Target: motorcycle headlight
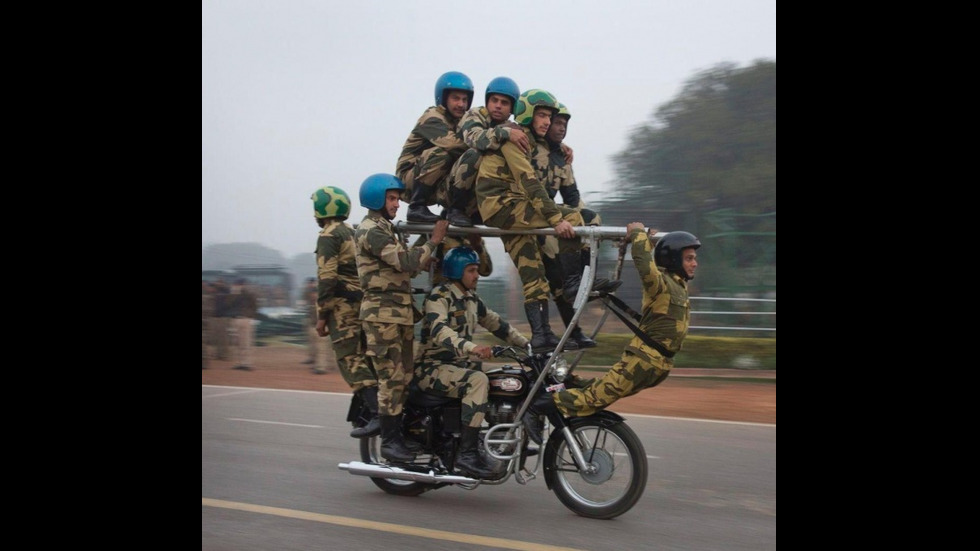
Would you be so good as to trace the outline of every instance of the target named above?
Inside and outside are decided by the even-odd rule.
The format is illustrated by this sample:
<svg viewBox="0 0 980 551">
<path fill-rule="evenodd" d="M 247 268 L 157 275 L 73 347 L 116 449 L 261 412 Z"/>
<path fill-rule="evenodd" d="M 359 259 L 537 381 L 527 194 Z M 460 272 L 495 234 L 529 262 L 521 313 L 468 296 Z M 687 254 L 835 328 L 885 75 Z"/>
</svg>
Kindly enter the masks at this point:
<svg viewBox="0 0 980 551">
<path fill-rule="evenodd" d="M 552 364 L 552 373 L 554 378 L 559 382 L 563 382 L 567 376 L 569 371 L 569 365 L 562 355 L 559 355 Z"/>
</svg>

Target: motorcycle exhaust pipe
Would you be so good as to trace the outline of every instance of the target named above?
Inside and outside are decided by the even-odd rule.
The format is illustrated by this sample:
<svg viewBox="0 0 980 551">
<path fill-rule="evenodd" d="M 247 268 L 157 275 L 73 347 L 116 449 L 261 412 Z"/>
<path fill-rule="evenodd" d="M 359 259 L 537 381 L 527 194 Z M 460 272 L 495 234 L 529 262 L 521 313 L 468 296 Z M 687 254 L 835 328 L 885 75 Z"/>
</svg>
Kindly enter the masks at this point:
<svg viewBox="0 0 980 551">
<path fill-rule="evenodd" d="M 425 473 L 410 471 L 394 466 L 364 463 L 359 461 L 352 461 L 348 463 L 341 463 L 337 466 L 342 470 L 346 470 L 353 475 L 368 476 L 374 478 L 385 478 L 435 484 L 475 484 L 481 482 L 477 479 L 455 475 L 445 475 L 437 474 L 431 470 Z"/>
</svg>

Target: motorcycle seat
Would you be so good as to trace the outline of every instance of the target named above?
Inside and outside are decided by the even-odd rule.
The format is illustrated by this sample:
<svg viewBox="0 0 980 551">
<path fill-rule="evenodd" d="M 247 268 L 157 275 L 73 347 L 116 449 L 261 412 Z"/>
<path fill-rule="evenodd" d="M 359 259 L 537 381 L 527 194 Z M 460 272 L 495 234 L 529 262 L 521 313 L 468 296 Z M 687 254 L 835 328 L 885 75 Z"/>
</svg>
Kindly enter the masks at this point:
<svg viewBox="0 0 980 551">
<path fill-rule="evenodd" d="M 429 393 L 424 391 L 414 384 L 410 384 L 408 398 L 408 402 L 419 407 L 434 407 L 448 405 L 460 401 L 456 398 L 443 396 Z"/>
</svg>

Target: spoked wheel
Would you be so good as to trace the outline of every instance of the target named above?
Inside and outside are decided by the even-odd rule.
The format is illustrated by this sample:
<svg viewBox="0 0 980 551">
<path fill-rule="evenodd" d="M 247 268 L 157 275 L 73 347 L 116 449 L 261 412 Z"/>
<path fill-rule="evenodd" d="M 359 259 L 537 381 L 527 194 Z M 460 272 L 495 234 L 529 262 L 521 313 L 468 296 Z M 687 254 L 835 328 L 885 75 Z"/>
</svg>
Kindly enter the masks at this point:
<svg viewBox="0 0 980 551">
<path fill-rule="evenodd" d="M 405 480 L 384 478 L 377 478 L 371 477 L 372 482 L 384 491 L 390 494 L 405 496 L 416 496 L 428 491 L 441 487 L 445 484 L 432 484 Z M 360 438 L 360 448 L 361 460 L 366 463 L 384 464 L 388 462 L 380 454 L 381 436 Z M 423 464 L 428 456 L 421 455 L 416 459 L 416 463 Z"/>
<path fill-rule="evenodd" d="M 599 519 L 610 519 L 625 513 L 635 505 L 644 492 L 648 474 L 648 466 L 645 451 L 641 442 L 634 432 L 624 423 L 611 424 L 598 419 L 582 419 L 574 424 L 572 431 L 583 453 L 588 468 L 580 470 L 576 465 L 562 431 L 556 431 L 552 433 L 545 452 L 544 462 L 551 488 L 564 505 L 581 516 Z"/>
</svg>

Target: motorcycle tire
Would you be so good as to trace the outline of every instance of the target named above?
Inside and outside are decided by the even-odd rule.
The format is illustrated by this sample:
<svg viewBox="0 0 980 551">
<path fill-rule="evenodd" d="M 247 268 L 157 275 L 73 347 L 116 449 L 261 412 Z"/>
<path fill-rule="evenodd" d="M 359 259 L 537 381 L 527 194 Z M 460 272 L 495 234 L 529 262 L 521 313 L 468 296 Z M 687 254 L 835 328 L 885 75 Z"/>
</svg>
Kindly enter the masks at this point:
<svg viewBox="0 0 980 551">
<path fill-rule="evenodd" d="M 437 489 L 447 484 L 435 484 L 395 479 L 371 477 L 371 481 L 378 487 L 387 493 L 402 496 L 416 496 L 428 491 Z M 366 463 L 386 463 L 387 461 L 382 458 L 380 452 L 381 436 L 360 438 L 360 448 L 361 460 Z"/>
<path fill-rule="evenodd" d="M 587 518 L 610 519 L 625 513 L 635 505 L 645 490 L 648 474 L 648 465 L 645 450 L 639 438 L 625 423 L 613 421 L 597 416 L 569 420 L 572 432 L 592 470 L 584 473 L 576 466 L 562 431 L 555 430 L 548 441 L 543 459 L 547 485 L 555 494 L 561 503 L 574 512 Z"/>
</svg>

